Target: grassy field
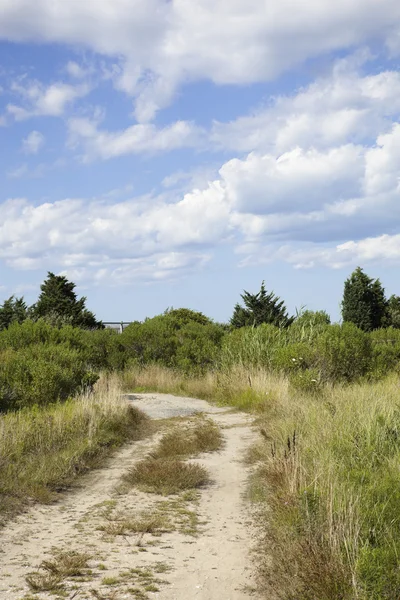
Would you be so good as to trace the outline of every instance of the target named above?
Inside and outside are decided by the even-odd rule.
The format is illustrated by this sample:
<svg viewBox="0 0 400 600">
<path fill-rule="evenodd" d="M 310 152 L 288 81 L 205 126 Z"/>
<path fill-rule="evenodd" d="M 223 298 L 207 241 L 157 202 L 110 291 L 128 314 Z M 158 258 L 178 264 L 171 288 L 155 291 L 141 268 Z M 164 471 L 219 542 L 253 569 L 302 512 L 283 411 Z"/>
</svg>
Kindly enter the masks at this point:
<svg viewBox="0 0 400 600">
<path fill-rule="evenodd" d="M 0 416 L 0 523 L 31 501 L 47 502 L 52 500 L 58 491 L 65 489 L 73 482 L 77 475 L 96 465 L 117 446 L 130 439 L 137 439 L 144 431 L 146 419 L 142 413 L 128 405 L 121 397 L 121 390 L 116 378 L 104 378 L 97 383 L 93 394 L 78 396 L 64 403 L 52 404 L 43 407 L 29 408 Z"/>
<path fill-rule="evenodd" d="M 317 387 L 313 392 L 300 391 L 284 377 L 271 374 L 261 369 L 251 370 L 241 367 L 196 378 L 184 378 L 175 372 L 157 367 L 125 372 L 123 384 L 131 389 L 156 390 L 207 398 L 254 413 L 261 434 L 260 441 L 246 458 L 257 466 L 250 487 L 250 496 L 256 507 L 265 542 L 259 542 L 258 565 L 261 585 L 267 596 L 272 593 L 285 600 L 393 600 L 400 597 L 400 573 L 399 566 L 400 544 L 400 425 L 399 378 L 394 374 L 381 382 Z"/>
</svg>

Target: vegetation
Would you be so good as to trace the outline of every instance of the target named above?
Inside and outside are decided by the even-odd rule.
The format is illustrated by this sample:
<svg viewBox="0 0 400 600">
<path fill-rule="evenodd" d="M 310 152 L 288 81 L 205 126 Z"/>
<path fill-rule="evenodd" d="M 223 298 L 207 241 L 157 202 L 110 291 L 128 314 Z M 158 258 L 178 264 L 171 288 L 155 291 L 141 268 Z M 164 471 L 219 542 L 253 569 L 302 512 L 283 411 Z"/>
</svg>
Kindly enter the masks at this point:
<svg viewBox="0 0 400 600">
<path fill-rule="evenodd" d="M 129 485 L 136 486 L 145 491 L 158 494 L 165 495 L 175 494 L 184 490 L 189 490 L 202 487 L 209 482 L 209 476 L 207 470 L 200 465 L 192 463 L 187 463 L 177 459 L 155 458 L 150 457 L 137 463 L 124 477 L 124 482 Z"/>
<path fill-rule="evenodd" d="M 85 305 L 86 301 L 85 296 L 78 300 L 74 290 L 76 286 L 73 282 L 69 282 L 65 276 L 57 276 L 49 271 L 47 278 L 41 286 L 41 293 L 37 302 L 31 309 L 32 314 L 34 318 L 48 318 L 56 324 L 59 322 L 65 324 L 69 323 L 73 326 L 91 329 L 102 327 L 101 322 L 97 321 L 93 313 L 86 309 Z"/>
<path fill-rule="evenodd" d="M 104 378 L 96 386 L 93 394 L 80 396 L 61 404 L 53 404 L 41 407 L 37 406 L 10 413 L 1 417 L 0 424 L 0 520 L 13 513 L 30 501 L 35 500 L 45 502 L 52 500 L 57 493 L 72 483 L 78 475 L 96 464 L 115 447 L 127 440 L 137 438 L 143 430 L 145 419 L 142 414 L 127 403 L 121 400 L 121 393 L 116 381 Z"/>
<path fill-rule="evenodd" d="M 161 458 L 180 457 L 194 455 L 204 452 L 210 452 L 218 450 L 223 446 L 223 437 L 220 428 L 213 420 L 201 418 L 197 418 L 195 423 L 188 427 L 182 427 L 182 425 L 175 427 L 169 432 L 162 437 L 155 452 L 151 455 L 155 458 Z"/>
<path fill-rule="evenodd" d="M 344 287 L 344 292 L 342 306 L 343 321 L 353 323 L 358 327 L 364 331 L 371 331 L 383 327 L 387 324 L 389 316 L 388 311 L 388 303 L 385 297 L 384 290 L 378 278 L 374 280 L 366 275 L 359 266 L 346 281 Z"/>
<path fill-rule="evenodd" d="M 247 458 L 255 464 L 250 493 L 259 513 L 258 524 L 267 531 L 268 546 L 261 545 L 259 570 L 266 593 L 289 600 L 389 600 L 400 597 L 400 490 L 398 480 L 400 457 L 400 409 L 398 389 L 400 362 L 400 296 L 386 297 L 382 285 L 358 268 L 344 284 L 343 324 L 332 324 L 325 311 L 303 311 L 290 318 L 282 300 L 262 287 L 258 294 L 242 293 L 243 305 L 236 305 L 230 325 L 217 324 L 201 313 L 185 309 L 171 310 L 145 321 L 132 323 L 121 335 L 101 328 L 101 324 L 85 307 L 85 299 L 77 300 L 72 282 L 50 273 L 37 303 L 29 309 L 22 298 L 8 298 L 0 309 L 0 451 L 0 513 L 5 516 L 32 499 L 47 501 L 122 441 L 139 435 L 144 418 L 124 404 L 113 382 L 117 376 L 125 390 L 158 390 L 205 398 L 255 413 L 262 439 Z M 125 477 L 125 483 L 160 494 L 174 494 L 206 484 L 209 474 L 199 466 L 180 459 L 222 447 L 221 431 L 201 417 L 163 437 L 153 455 L 138 463 Z M 110 532 L 156 530 L 164 524 L 146 519 L 140 522 L 109 523 Z M 57 588 L 63 577 L 43 568 L 31 581 L 32 590 Z"/>
<path fill-rule="evenodd" d="M 245 291 L 241 296 L 244 303 L 244 307 L 239 304 L 235 304 L 234 312 L 230 321 L 231 327 L 238 328 L 248 326 L 252 326 L 256 327 L 262 324 L 272 324 L 281 327 L 286 327 L 292 323 L 294 318 L 288 316 L 284 303 L 272 292 L 267 295 L 264 282 L 262 282 L 260 291 L 255 295 Z"/>
</svg>

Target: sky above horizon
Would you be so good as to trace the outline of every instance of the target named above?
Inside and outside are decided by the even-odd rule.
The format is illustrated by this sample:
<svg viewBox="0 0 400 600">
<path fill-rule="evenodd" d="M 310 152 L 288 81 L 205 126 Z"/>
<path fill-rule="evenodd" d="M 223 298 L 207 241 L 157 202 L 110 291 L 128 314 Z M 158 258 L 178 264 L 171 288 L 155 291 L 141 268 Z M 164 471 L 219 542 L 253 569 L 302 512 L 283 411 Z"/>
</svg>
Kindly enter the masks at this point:
<svg viewBox="0 0 400 600">
<path fill-rule="evenodd" d="M 302 307 L 327 310 L 335 321 L 339 319 L 343 282 L 358 265 L 372 277 L 380 277 L 388 295 L 400 292 L 398 273 L 400 257 L 400 2 L 393 0 L 195 0 L 0 0 L 0 230 L 1 298 L 23 294 L 29 304 L 35 301 L 48 271 L 66 275 L 88 299 L 87 306 L 102 320 L 134 320 L 160 313 L 168 307 L 189 307 L 226 322 L 244 289 L 256 293 L 264 279 L 266 288 L 284 299 L 291 313 Z"/>
</svg>

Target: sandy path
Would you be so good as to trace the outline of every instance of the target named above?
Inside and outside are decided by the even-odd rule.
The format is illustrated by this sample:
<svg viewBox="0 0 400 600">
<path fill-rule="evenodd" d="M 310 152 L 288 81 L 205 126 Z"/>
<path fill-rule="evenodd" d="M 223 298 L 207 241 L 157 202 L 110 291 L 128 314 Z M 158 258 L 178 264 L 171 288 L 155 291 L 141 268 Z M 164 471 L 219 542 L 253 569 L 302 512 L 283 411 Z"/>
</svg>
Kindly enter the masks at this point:
<svg viewBox="0 0 400 600">
<path fill-rule="evenodd" d="M 115 493 L 115 486 L 123 472 L 137 460 L 146 455 L 157 441 L 148 439 L 130 444 L 113 457 L 104 468 L 95 471 L 81 479 L 79 488 L 68 493 L 55 505 L 34 508 L 0 531 L 0 599 L 21 600 L 28 595 L 29 589 L 25 581 L 26 574 L 38 568 L 42 560 L 51 557 L 52 548 L 85 551 L 91 554 L 91 572 L 80 580 L 67 580 L 64 597 L 77 600 L 97 597 L 119 600 L 123 598 L 159 598 L 163 600 L 187 600 L 194 598 L 205 600 L 244 600 L 255 597 L 249 552 L 252 542 L 250 509 L 244 498 L 248 473 L 240 459 L 255 437 L 249 416 L 214 407 L 203 401 L 158 394 L 129 395 L 130 400 L 153 418 L 184 416 L 200 411 L 209 414 L 223 429 L 226 445 L 220 452 L 202 455 L 195 460 L 209 469 L 213 483 L 195 498 L 182 500 L 155 496 L 132 490 L 122 495 Z M 160 536 L 144 535 L 106 536 L 97 528 L 105 523 L 105 515 L 137 515 L 144 510 L 163 510 L 170 520 L 181 524 Z M 36 599 L 55 597 L 47 592 L 39 592 Z M 143 572 L 152 573 L 153 580 L 143 580 Z"/>
</svg>

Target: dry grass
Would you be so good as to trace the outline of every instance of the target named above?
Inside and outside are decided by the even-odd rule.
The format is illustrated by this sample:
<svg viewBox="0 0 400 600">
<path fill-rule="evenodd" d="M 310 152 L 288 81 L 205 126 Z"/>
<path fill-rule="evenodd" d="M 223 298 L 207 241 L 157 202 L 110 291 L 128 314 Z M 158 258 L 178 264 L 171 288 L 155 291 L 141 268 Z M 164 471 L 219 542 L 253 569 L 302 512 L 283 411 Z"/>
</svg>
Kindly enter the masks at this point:
<svg viewBox="0 0 400 600">
<path fill-rule="evenodd" d="M 210 481 L 207 470 L 203 467 L 197 464 L 189 463 L 174 459 L 154 458 L 148 458 L 137 463 L 123 478 L 124 482 L 129 485 L 138 487 L 144 491 L 164 495 L 176 494 L 183 490 L 193 489 L 202 487 Z"/>
<path fill-rule="evenodd" d="M 74 551 L 60 551 L 55 553 L 53 559 L 42 561 L 38 571 L 31 573 L 26 576 L 26 581 L 33 592 L 48 591 L 56 592 L 63 588 L 65 580 L 70 578 L 83 576 L 88 574 L 90 555 L 86 553 L 81 553 Z"/>
<path fill-rule="evenodd" d="M 228 371 L 211 373 L 204 378 L 188 378 L 158 367 L 129 373 L 130 381 L 137 386 L 210 399 L 255 413 L 260 426 L 261 441 L 248 457 L 258 468 L 252 482 L 250 493 L 259 510 L 258 524 L 265 542 L 260 542 L 258 566 L 263 594 L 287 600 L 390 600 L 400 597 L 400 539 L 399 534 L 400 494 L 398 482 L 400 459 L 400 421 L 399 380 L 396 374 L 378 383 L 368 382 L 343 386 L 325 386 L 318 395 L 294 390 L 287 379 L 259 369 L 250 370 L 237 366 Z"/>
<path fill-rule="evenodd" d="M 98 383 L 93 394 L 76 398 L 65 403 L 39 408 L 22 410 L 16 413 L 10 413 L 0 417 L 0 523 L 20 509 L 27 503 L 32 501 L 47 502 L 52 500 L 56 493 L 71 485 L 78 475 L 97 465 L 117 446 L 129 439 L 136 439 L 144 433 L 147 419 L 143 414 L 123 400 L 117 379 L 103 378 Z"/>
<path fill-rule="evenodd" d="M 121 514 L 112 515 L 108 518 L 108 522 L 98 528 L 101 531 L 108 535 L 116 536 L 119 535 L 125 535 L 129 533 L 145 533 L 156 534 L 171 531 L 173 527 L 165 515 L 155 512 L 151 513 L 143 513 L 137 517 L 128 516 Z"/>
<path fill-rule="evenodd" d="M 222 448 L 224 440 L 219 426 L 213 420 L 202 417 L 198 418 L 187 426 L 174 427 L 173 430 L 164 435 L 160 441 L 157 448 L 151 455 L 155 458 L 166 458 L 182 456 L 193 456 L 205 452 L 211 452 L 216 451 Z"/>
</svg>

